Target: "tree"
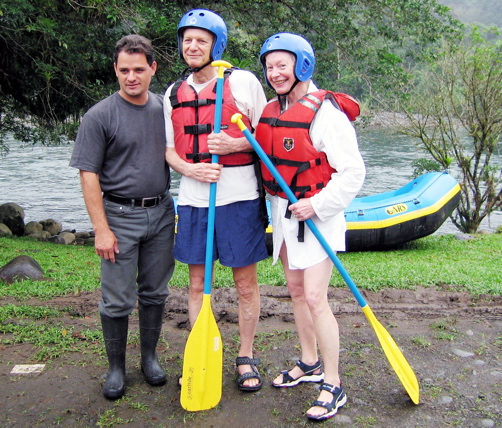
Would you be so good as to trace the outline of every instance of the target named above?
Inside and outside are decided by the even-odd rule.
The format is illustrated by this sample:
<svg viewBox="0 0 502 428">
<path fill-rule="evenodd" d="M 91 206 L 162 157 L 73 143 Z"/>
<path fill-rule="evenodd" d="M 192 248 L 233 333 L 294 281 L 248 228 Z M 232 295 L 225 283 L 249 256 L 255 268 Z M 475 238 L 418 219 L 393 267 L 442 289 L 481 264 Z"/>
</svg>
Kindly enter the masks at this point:
<svg viewBox="0 0 502 428">
<path fill-rule="evenodd" d="M 72 0 L 0 0 L 0 115 L 0 139 L 7 132 L 14 132 L 17 139 L 34 142 L 58 142 L 74 137 L 81 115 L 93 104 L 116 90 L 116 79 L 112 66 L 112 53 L 115 42 L 122 36 L 129 33 L 141 33 L 155 41 L 163 71 L 171 69 L 166 63 L 177 61 L 172 54 L 176 44 L 176 24 L 154 7 L 157 1 L 90 0 L 79 2 Z M 180 11 L 169 2 L 162 10 L 177 15 Z"/>
<path fill-rule="evenodd" d="M 437 61 L 426 70 L 420 72 L 414 85 L 410 86 L 402 99 L 397 101 L 397 109 L 406 114 L 409 123 L 401 129 L 407 135 L 418 138 L 425 149 L 442 168 L 447 169 L 453 166 L 461 184 L 461 199 L 452 219 L 456 227 L 463 232 L 470 233 L 476 232 L 482 220 L 492 212 L 502 207 L 502 170 L 500 161 L 494 160 L 493 155 L 498 153 L 501 147 L 502 125 L 502 42 L 487 42 L 490 34 L 480 33 L 476 27 L 460 44 L 445 43 L 442 52 Z"/>
<path fill-rule="evenodd" d="M 317 60 L 316 81 L 320 87 L 350 93 L 363 101 L 382 98 L 399 91 L 408 78 L 405 65 L 423 61 L 441 38 L 455 35 L 459 27 L 448 13 L 448 8 L 440 5 L 434 0 L 277 0 L 221 0 L 197 2 L 152 0 L 0 0 L 0 145 L 5 132 L 15 132 L 18 139 L 35 142 L 63 141 L 74 136 L 81 116 L 93 104 L 117 89 L 110 56 L 116 39 L 128 33 L 139 33 L 151 39 L 158 53 L 159 70 L 152 89 L 160 92 L 177 77 L 184 67 L 178 56 L 176 30 L 181 15 L 194 7 L 205 7 L 222 14 L 229 28 L 229 45 L 224 58 L 262 74 L 258 56 L 261 45 L 267 37 L 277 32 L 294 32 L 304 35 L 315 47 Z"/>
<path fill-rule="evenodd" d="M 266 38 L 276 32 L 293 32 L 303 35 L 313 44 L 316 54 L 316 64 L 315 81 L 323 88 L 347 92 L 362 100 L 371 100 L 376 97 L 381 98 L 397 90 L 408 78 L 404 65 L 422 61 L 431 53 L 431 48 L 443 38 L 456 36 L 461 25 L 448 14 L 449 9 L 433 0 L 310 0 L 258 0 L 250 3 L 246 0 L 223 0 L 210 3 L 218 5 L 226 17 L 230 17 L 239 28 L 258 39 L 258 46 L 255 55 Z"/>
</svg>

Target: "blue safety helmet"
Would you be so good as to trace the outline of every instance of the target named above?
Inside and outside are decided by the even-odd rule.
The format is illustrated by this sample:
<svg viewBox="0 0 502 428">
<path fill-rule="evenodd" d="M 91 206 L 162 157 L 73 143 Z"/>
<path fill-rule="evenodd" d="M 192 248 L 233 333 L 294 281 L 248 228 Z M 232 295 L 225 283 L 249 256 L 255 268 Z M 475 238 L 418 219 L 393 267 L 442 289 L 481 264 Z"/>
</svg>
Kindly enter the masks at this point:
<svg viewBox="0 0 502 428">
<path fill-rule="evenodd" d="M 210 61 L 220 60 L 226 47 L 227 39 L 227 28 L 225 23 L 221 17 L 212 11 L 204 9 L 194 9 L 185 14 L 181 19 L 178 25 L 177 33 L 178 35 L 178 49 L 181 59 L 183 59 L 182 44 L 184 30 L 188 28 L 198 28 L 206 30 L 213 34 L 214 38 Z"/>
<path fill-rule="evenodd" d="M 312 77 L 315 66 L 315 57 L 313 49 L 309 42 L 306 39 L 299 35 L 290 33 L 278 33 L 266 39 L 260 51 L 260 60 L 263 67 L 265 79 L 269 87 L 272 87 L 267 77 L 265 58 L 267 54 L 273 51 L 287 51 L 295 55 L 296 59 L 296 63 L 294 72 L 296 77 L 299 81 L 306 81 Z"/>
</svg>

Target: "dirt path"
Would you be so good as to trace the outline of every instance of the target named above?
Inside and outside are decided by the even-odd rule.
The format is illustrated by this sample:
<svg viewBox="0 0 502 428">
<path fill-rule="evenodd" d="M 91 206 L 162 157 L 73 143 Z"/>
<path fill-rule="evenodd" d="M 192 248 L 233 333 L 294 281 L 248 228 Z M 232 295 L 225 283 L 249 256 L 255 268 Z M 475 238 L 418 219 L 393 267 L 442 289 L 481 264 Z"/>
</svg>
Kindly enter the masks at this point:
<svg viewBox="0 0 502 428">
<path fill-rule="evenodd" d="M 237 331 L 236 296 L 233 289 L 213 290 L 214 311 L 224 340 L 224 380 L 222 402 L 213 410 L 191 413 L 181 409 L 176 381 L 181 371 L 184 346 L 187 337 L 186 290 L 174 289 L 166 307 L 164 339 L 158 354 L 169 375 L 168 385 L 155 388 L 144 383 L 138 368 L 137 313 L 131 317 L 127 362 L 127 393 L 125 398 L 116 402 L 107 401 L 101 394 L 100 378 L 106 370 L 106 360 L 102 353 L 63 353 L 58 357 L 42 362 L 46 366 L 39 374 L 11 375 L 14 365 L 39 363 L 33 358 L 37 350 L 32 344 L 0 345 L 0 427 L 45 427 L 56 425 L 82 427 L 107 426 L 142 427 L 289 427 L 310 425 L 303 414 L 311 401 L 317 398 L 316 385 L 303 384 L 294 388 L 276 389 L 270 386 L 271 379 L 281 370 L 292 366 L 299 355 L 290 302 L 285 288 L 264 286 L 262 290 L 262 315 L 256 342 L 256 356 L 262 359 L 261 372 L 267 382 L 260 392 L 252 394 L 241 393 L 235 388 L 235 365 Z M 349 291 L 345 289 L 331 289 L 330 302 L 340 324 L 341 340 L 341 372 L 349 403 L 325 426 L 396 427 L 501 427 L 502 421 L 502 297 L 484 296 L 474 299 L 468 294 L 450 290 L 436 291 L 420 288 L 416 290 L 387 290 L 377 293 L 365 292 L 365 297 L 374 313 L 396 341 L 416 373 L 421 387 L 421 405 L 413 404 L 390 367 L 374 333 Z M 47 302 L 31 301 L 32 305 L 50 306 L 62 309 L 71 307 L 70 315 L 60 320 L 74 335 L 87 329 L 99 329 L 97 305 L 100 296 L 98 292 L 51 300 Z M 14 302 L 0 301 L 0 305 Z"/>
</svg>

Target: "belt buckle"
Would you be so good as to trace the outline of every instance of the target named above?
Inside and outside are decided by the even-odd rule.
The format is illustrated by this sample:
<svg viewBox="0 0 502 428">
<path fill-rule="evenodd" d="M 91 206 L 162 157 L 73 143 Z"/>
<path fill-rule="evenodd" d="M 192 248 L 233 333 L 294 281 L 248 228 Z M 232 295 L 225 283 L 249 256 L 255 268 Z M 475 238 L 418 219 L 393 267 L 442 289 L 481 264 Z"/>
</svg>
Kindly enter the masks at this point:
<svg viewBox="0 0 502 428">
<path fill-rule="evenodd" d="M 156 206 L 158 201 L 158 197 L 151 197 L 149 198 L 143 198 L 141 202 L 141 208 L 145 208 L 154 207 Z M 154 205 L 149 206 L 145 206 L 145 202 L 149 201 L 153 201 L 151 200 L 155 201 Z"/>
</svg>

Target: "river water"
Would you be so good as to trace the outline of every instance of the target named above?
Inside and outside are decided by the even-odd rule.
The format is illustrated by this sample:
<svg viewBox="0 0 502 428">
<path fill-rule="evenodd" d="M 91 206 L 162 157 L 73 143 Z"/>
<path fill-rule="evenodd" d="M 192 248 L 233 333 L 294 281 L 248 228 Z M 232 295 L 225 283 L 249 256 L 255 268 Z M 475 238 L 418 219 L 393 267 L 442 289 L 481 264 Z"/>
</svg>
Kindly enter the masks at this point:
<svg viewBox="0 0 502 428">
<path fill-rule="evenodd" d="M 73 146 L 72 144 L 60 146 L 35 146 L 23 144 L 12 139 L 8 143 L 10 150 L 5 156 L 0 157 L 0 203 L 15 202 L 25 210 L 25 222 L 43 220 L 51 218 L 61 222 L 64 229 L 74 229 L 78 231 L 90 231 L 91 227 L 81 192 L 78 171 L 68 166 Z M 411 165 L 413 160 L 425 156 L 420 148 L 409 138 L 395 134 L 383 127 L 360 132 L 359 137 L 360 149 L 366 164 L 367 172 L 365 183 L 359 195 L 360 197 L 397 189 L 412 180 L 413 169 Z M 490 229 L 502 224 L 502 212 L 492 213 L 490 221 L 485 221 L 480 229 Z M 436 233 L 453 233 L 458 231 L 448 219 Z M 175 173 L 172 184 L 172 195 L 176 196 L 180 177 Z"/>
</svg>

